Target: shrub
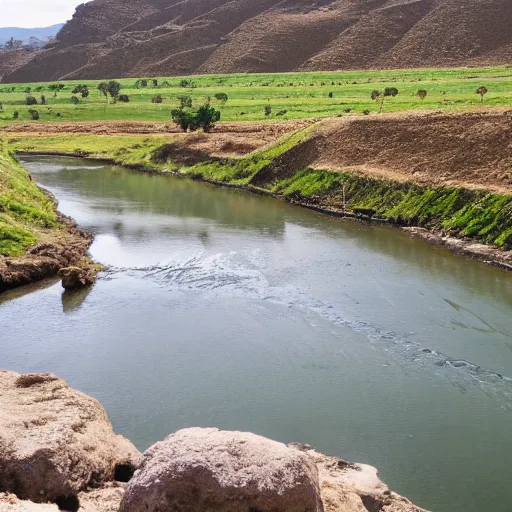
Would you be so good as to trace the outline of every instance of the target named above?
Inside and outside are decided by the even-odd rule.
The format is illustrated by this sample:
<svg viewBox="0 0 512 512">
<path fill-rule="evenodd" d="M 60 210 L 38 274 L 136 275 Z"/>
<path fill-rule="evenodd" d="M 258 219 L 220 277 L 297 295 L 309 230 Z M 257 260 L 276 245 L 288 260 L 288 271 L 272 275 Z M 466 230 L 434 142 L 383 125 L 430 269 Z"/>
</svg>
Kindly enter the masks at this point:
<svg viewBox="0 0 512 512">
<path fill-rule="evenodd" d="M 39 120 L 40 116 L 38 111 L 34 109 L 29 109 L 28 112 L 31 117 L 32 120 Z"/>
<path fill-rule="evenodd" d="M 333 92 L 329 92 L 328 96 L 329 98 L 333 98 Z"/>
<path fill-rule="evenodd" d="M 29 106 L 33 105 L 37 105 L 37 100 L 35 97 L 31 96 L 27 96 L 25 99 L 25 104 Z"/>
<path fill-rule="evenodd" d="M 269 117 L 272 113 L 272 109 L 271 105 L 267 104 L 265 107 L 265 116 Z"/>
<path fill-rule="evenodd" d="M 141 79 L 143 80 L 140 80 L 140 83 L 141 87 L 147 87 L 148 83 L 149 82 L 145 79 Z"/>
<path fill-rule="evenodd" d="M 41 95 L 41 105 L 46 105 L 46 99 L 45 95 Z"/>
<path fill-rule="evenodd" d="M 186 131 L 189 129 L 194 132 L 197 129 L 196 120 L 194 113 L 190 111 L 183 108 L 171 110 L 171 118 L 173 122 L 179 126 L 182 130 Z"/>
<path fill-rule="evenodd" d="M 217 93 L 216 95 L 215 93 L 215 98 L 220 101 L 225 102 L 229 101 L 228 100 L 228 95 L 225 93 Z"/>
<path fill-rule="evenodd" d="M 393 87 L 386 87 L 384 91 L 384 95 L 385 97 L 389 97 L 389 96 L 393 97 L 397 96 L 399 92 L 397 88 Z"/>
<path fill-rule="evenodd" d="M 417 91 L 416 96 L 422 100 L 424 100 L 427 95 L 427 91 L 422 89 Z"/>
<path fill-rule="evenodd" d="M 366 109 L 362 111 L 363 115 L 368 115 L 370 114 L 370 110 Z"/>
<path fill-rule="evenodd" d="M 182 79 L 179 84 L 180 86 L 181 87 L 186 88 L 190 88 L 192 87 L 192 83 L 191 81 L 186 79 Z"/>
<path fill-rule="evenodd" d="M 158 87 L 158 80 L 156 79 L 152 79 L 152 83 L 154 87 Z"/>
<path fill-rule="evenodd" d="M 19 113 L 18 111 L 14 111 L 13 115 L 13 119 L 15 120 L 19 119 Z"/>
<path fill-rule="evenodd" d="M 32 87 L 27 87 L 25 90 L 25 94 L 29 95 L 30 94 L 32 89 L 30 88 Z"/>
<path fill-rule="evenodd" d="M 350 108 L 346 108 L 342 111 L 345 113 L 349 113 L 352 112 L 352 109 Z"/>
<path fill-rule="evenodd" d="M 278 112 L 277 111 L 276 116 L 281 116 L 285 115 L 288 111 L 286 110 L 282 110 Z"/>
<path fill-rule="evenodd" d="M 197 126 L 202 129 L 206 132 L 210 131 L 214 126 L 216 122 L 220 121 L 221 113 L 213 107 L 207 104 L 201 106 L 198 110 L 196 114 L 197 120 Z"/>
<path fill-rule="evenodd" d="M 129 100 L 129 96 L 125 94 L 119 96 L 119 101 L 122 102 L 127 103 L 131 100 Z"/>
<path fill-rule="evenodd" d="M 71 97 L 71 101 L 74 105 L 78 105 L 80 102 L 79 98 L 77 96 L 73 96 Z"/>
<path fill-rule="evenodd" d="M 219 121 L 221 116 L 220 112 L 208 104 L 204 104 L 197 111 L 181 108 L 171 111 L 171 115 L 172 121 L 185 131 L 189 130 L 194 131 L 201 128 L 206 132 L 210 131 L 214 127 L 215 123 Z"/>
<path fill-rule="evenodd" d="M 163 103 L 163 97 L 160 95 L 155 95 L 154 97 L 153 95 L 151 102 L 155 104 L 159 104 Z"/>
</svg>

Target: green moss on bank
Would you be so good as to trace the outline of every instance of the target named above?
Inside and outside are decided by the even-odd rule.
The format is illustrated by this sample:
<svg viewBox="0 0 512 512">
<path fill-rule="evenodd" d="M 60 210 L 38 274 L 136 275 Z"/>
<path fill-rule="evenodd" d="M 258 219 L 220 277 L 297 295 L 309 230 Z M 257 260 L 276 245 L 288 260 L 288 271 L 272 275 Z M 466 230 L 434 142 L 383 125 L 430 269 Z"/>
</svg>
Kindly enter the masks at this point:
<svg viewBox="0 0 512 512">
<path fill-rule="evenodd" d="M 512 250 L 512 196 L 502 195 L 458 188 L 433 188 L 407 183 L 379 180 L 348 173 L 338 173 L 308 169 L 299 172 L 290 179 L 279 181 L 272 185 L 272 190 L 289 198 L 299 200 L 303 199 L 321 206 L 343 208 L 343 186 L 345 190 L 346 209 L 353 210 L 359 208 L 374 209 L 377 215 L 384 217 L 399 225 L 417 226 L 441 230 L 455 235 L 473 238 L 479 241 Z"/>
<path fill-rule="evenodd" d="M 28 173 L 10 154 L 5 144 L 0 143 L 0 255 L 7 256 L 17 256 L 23 254 L 27 248 L 38 241 L 38 230 L 42 228 L 55 227 L 59 225 L 53 201 L 47 196 L 31 181 Z"/>
</svg>

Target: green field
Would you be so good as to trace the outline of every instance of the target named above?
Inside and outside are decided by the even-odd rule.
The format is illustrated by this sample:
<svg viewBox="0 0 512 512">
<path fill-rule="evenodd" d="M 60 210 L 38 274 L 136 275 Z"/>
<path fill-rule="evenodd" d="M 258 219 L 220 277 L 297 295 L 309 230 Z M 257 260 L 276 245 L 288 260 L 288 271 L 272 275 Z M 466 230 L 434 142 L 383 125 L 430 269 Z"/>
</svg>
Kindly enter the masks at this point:
<svg viewBox="0 0 512 512">
<path fill-rule="evenodd" d="M 512 66 L 479 68 L 326 72 L 303 73 L 208 75 L 187 77 L 157 78 L 158 86 L 154 86 L 148 78 L 148 87 L 142 87 L 136 78 L 118 80 L 122 85 L 121 93 L 129 96 L 129 103 L 106 103 L 103 94 L 96 89 L 100 80 L 66 81 L 60 82 L 64 87 L 55 97 L 48 83 L 14 84 L 0 84 L 0 102 L 4 108 L 0 111 L 0 123 L 13 122 L 14 111 L 18 111 L 20 121 L 30 120 L 29 109 L 38 109 L 41 121 L 131 120 L 168 121 L 170 110 L 179 104 L 178 96 L 190 95 L 197 107 L 211 97 L 213 105 L 222 112 L 222 121 L 257 121 L 270 118 L 274 120 L 360 114 L 365 111 L 378 112 L 380 106 L 369 98 L 374 89 L 382 90 L 386 87 L 397 87 L 399 96 L 386 98 L 383 111 L 401 111 L 415 109 L 454 109 L 469 108 L 481 105 L 480 96 L 474 91 L 484 85 L 488 90 L 483 103 L 488 106 L 512 106 Z M 89 97 L 76 105 L 71 102 L 72 91 L 77 84 L 87 84 L 90 91 Z M 48 104 L 29 107 L 25 105 L 27 87 L 40 104 L 40 95 L 45 95 Z M 225 103 L 214 99 L 216 93 L 226 93 L 229 99 Z M 427 96 L 423 101 L 415 95 L 419 89 L 427 90 Z M 150 101 L 157 94 L 163 96 L 163 103 L 155 104 Z M 272 114 L 266 118 L 264 109 L 267 104 L 272 106 Z"/>
</svg>

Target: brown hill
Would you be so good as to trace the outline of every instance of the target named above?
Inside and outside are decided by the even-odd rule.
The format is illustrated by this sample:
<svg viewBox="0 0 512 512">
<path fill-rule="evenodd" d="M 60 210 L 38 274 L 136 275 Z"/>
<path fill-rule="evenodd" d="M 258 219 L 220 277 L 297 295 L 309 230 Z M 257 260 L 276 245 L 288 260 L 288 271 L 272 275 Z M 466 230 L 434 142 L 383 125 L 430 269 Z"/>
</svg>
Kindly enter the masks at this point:
<svg viewBox="0 0 512 512">
<path fill-rule="evenodd" d="M 261 72 L 284 71 L 498 64 L 510 62 L 512 58 L 512 2 L 507 0 L 153 0 L 94 0 L 78 7 L 73 19 L 67 23 L 52 43 L 16 69 L 0 69 L 4 82 L 154 75 L 167 76 L 200 73 Z"/>
</svg>

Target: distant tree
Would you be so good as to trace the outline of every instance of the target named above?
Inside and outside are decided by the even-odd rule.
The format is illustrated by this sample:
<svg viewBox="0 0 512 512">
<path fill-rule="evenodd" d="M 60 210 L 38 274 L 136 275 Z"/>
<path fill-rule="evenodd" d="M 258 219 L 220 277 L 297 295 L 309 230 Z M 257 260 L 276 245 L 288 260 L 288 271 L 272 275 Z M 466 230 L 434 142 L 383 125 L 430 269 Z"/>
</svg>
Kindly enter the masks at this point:
<svg viewBox="0 0 512 512">
<path fill-rule="evenodd" d="M 0 102 L 0 112 L 3 112 L 3 104 L 4 103 Z"/>
<path fill-rule="evenodd" d="M 422 100 L 424 100 L 425 99 L 427 95 L 427 91 L 423 89 L 421 89 L 417 91 L 416 96 Z"/>
<path fill-rule="evenodd" d="M 129 100 L 129 96 L 125 94 L 123 94 L 119 96 L 119 101 L 122 102 L 127 103 L 131 100 Z"/>
<path fill-rule="evenodd" d="M 397 96 L 399 92 L 397 88 L 393 87 L 386 87 L 384 91 L 384 95 L 385 97 L 389 97 L 389 96 L 393 97 Z"/>
<path fill-rule="evenodd" d="M 63 84 L 55 83 L 53 84 L 52 84 L 48 87 L 50 91 L 52 91 L 54 94 L 54 98 L 56 98 L 58 93 L 59 92 L 64 89 L 65 85 Z"/>
<path fill-rule="evenodd" d="M 85 100 L 89 95 L 89 90 L 87 85 L 79 84 L 72 90 L 72 94 L 80 94 Z"/>
<path fill-rule="evenodd" d="M 197 111 L 193 111 L 188 108 L 184 108 L 174 109 L 171 113 L 172 121 L 185 131 L 189 130 L 194 131 L 201 128 L 206 132 L 210 131 L 214 127 L 215 123 L 219 121 L 221 116 L 220 112 L 208 104 L 203 104 Z"/>
<path fill-rule="evenodd" d="M 29 115 L 30 115 L 32 120 L 39 120 L 40 116 L 38 111 L 34 109 L 29 109 L 31 110 L 28 110 Z"/>
<path fill-rule="evenodd" d="M 208 104 L 204 104 L 196 111 L 197 126 L 207 132 L 211 131 L 216 123 L 220 120 L 221 116 L 220 112 L 213 107 Z"/>
<path fill-rule="evenodd" d="M 272 108 L 270 104 L 267 104 L 264 109 L 265 112 L 265 116 L 269 117 L 272 113 Z"/>
<path fill-rule="evenodd" d="M 140 80 L 140 86 L 145 88 L 146 86 L 147 88 L 148 82 L 146 79 L 141 79 L 143 80 Z"/>
<path fill-rule="evenodd" d="M 163 103 L 163 97 L 160 95 L 156 95 L 152 98 L 151 102 L 155 104 L 159 104 Z"/>
<path fill-rule="evenodd" d="M 46 99 L 45 95 L 41 95 L 41 105 L 46 105 Z"/>
<path fill-rule="evenodd" d="M 112 80 L 108 82 L 101 82 L 98 86 L 98 90 L 102 92 L 105 97 L 107 104 L 108 102 L 108 95 L 110 95 L 114 103 L 116 103 L 118 99 L 120 91 L 122 87 L 120 83 L 116 81 Z"/>
<path fill-rule="evenodd" d="M 114 103 L 116 102 L 119 96 L 119 93 L 122 87 L 120 83 L 114 80 L 112 80 L 108 82 L 107 87 L 108 92 L 110 95 Z"/>
<path fill-rule="evenodd" d="M 71 96 L 71 101 L 74 105 L 78 105 L 80 102 L 79 98 L 76 96 Z"/>
<path fill-rule="evenodd" d="M 28 95 L 30 94 L 32 89 L 30 88 L 32 87 L 27 87 L 24 92 L 26 92 L 24 93 Z"/>
<path fill-rule="evenodd" d="M 476 94 L 479 94 L 481 97 L 481 102 L 482 104 L 484 100 L 484 96 L 487 94 L 488 90 L 485 86 L 481 86 L 476 90 Z"/>
<path fill-rule="evenodd" d="M 192 83 L 191 80 L 183 79 L 179 82 L 180 87 L 186 88 L 190 88 L 192 87 Z"/>
<path fill-rule="evenodd" d="M 97 87 L 97 89 L 104 95 L 106 102 L 107 104 L 108 102 L 108 83 L 106 82 L 101 82 Z"/>
<path fill-rule="evenodd" d="M 25 104 L 29 106 L 32 105 L 37 105 L 37 100 L 35 97 L 31 96 L 27 96 L 25 99 Z"/>
<path fill-rule="evenodd" d="M 158 80 L 156 79 L 152 79 L 152 83 L 154 87 L 158 87 Z"/>
<path fill-rule="evenodd" d="M 19 113 L 18 111 L 14 111 L 13 115 L 13 119 L 15 120 L 19 119 Z"/>
<path fill-rule="evenodd" d="M 333 92 L 329 92 L 328 96 L 329 98 L 333 98 Z"/>
<path fill-rule="evenodd" d="M 188 96 L 179 96 L 178 99 L 180 102 L 181 109 L 182 108 L 191 108 L 193 103 L 192 100 L 191 96 L 187 95 Z"/>
<path fill-rule="evenodd" d="M 219 101 L 225 102 L 224 103 L 228 101 L 228 95 L 225 93 L 217 93 L 216 95 L 215 93 L 215 98 Z"/>
</svg>

